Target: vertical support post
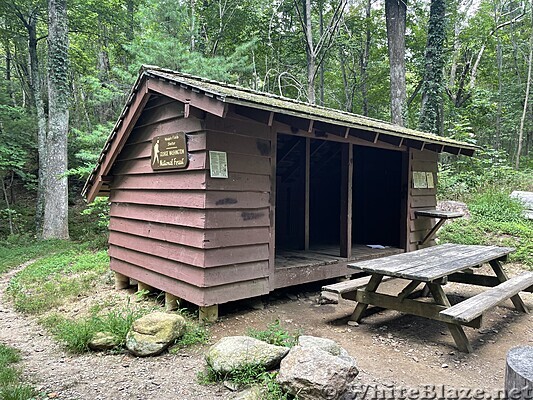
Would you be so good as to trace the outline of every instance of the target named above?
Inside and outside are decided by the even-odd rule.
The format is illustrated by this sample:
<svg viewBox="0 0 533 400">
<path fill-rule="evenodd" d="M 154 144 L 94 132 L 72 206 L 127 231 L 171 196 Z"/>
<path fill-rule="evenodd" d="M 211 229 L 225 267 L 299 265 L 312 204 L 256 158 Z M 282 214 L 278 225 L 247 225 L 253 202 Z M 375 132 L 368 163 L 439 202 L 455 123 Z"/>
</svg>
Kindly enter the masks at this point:
<svg viewBox="0 0 533 400">
<path fill-rule="evenodd" d="M 114 272 L 115 284 L 115 288 L 116 290 L 127 289 L 129 286 L 129 277 L 126 276 L 117 272 Z"/>
<path fill-rule="evenodd" d="M 402 159 L 401 194 L 401 202 L 400 200 L 401 207 L 400 218 L 401 220 L 399 225 L 400 233 L 400 246 L 406 250 L 404 251 L 409 251 L 410 239 L 410 210 L 411 166 L 411 158 L 409 150 L 402 153 Z"/>
<path fill-rule="evenodd" d="M 200 306 L 199 309 L 199 320 L 202 322 L 209 323 L 213 323 L 217 321 L 218 317 L 218 305 L 213 305 L 209 306 Z"/>
<path fill-rule="evenodd" d="M 173 295 L 173 294 L 166 292 L 165 295 L 165 310 L 168 311 L 174 311 L 178 309 L 182 300 L 178 297 Z"/>
<path fill-rule="evenodd" d="M 154 291 L 154 288 L 151 286 L 145 283 L 138 281 L 138 292 L 145 291 L 151 292 Z"/>
<path fill-rule="evenodd" d="M 305 198 L 304 213 L 305 213 L 304 220 L 304 250 L 309 250 L 310 223 L 310 217 L 309 219 L 310 209 L 310 138 L 306 138 L 305 141 L 306 148 L 305 149 L 305 185 L 304 194 Z"/>
<path fill-rule="evenodd" d="M 277 177 L 277 131 L 275 127 L 271 125 L 270 129 L 271 151 L 271 173 L 270 171 L 271 185 L 270 200 L 269 204 L 270 208 L 270 229 L 269 252 L 269 283 L 270 291 L 275 290 L 275 255 L 276 251 L 275 247 L 276 239 L 276 199 Z M 273 118 L 273 113 L 271 113 L 271 118 Z"/>
<path fill-rule="evenodd" d="M 352 251 L 352 203 L 353 162 L 353 147 L 352 143 L 342 144 L 341 168 L 340 207 L 340 256 L 346 258 L 350 259 Z"/>
</svg>

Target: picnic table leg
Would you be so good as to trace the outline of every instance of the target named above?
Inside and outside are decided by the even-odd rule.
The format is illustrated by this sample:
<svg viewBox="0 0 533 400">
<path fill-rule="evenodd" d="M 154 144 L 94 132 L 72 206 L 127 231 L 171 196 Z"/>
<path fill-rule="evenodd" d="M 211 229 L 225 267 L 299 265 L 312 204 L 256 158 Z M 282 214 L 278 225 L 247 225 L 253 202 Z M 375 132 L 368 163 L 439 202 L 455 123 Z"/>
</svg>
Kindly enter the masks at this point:
<svg viewBox="0 0 533 400">
<path fill-rule="evenodd" d="M 470 354 L 473 350 L 465 333 L 461 325 L 451 323 L 447 323 L 448 328 L 459 350 Z M 427 285 L 434 299 L 437 304 L 449 307 L 451 305 L 448 299 L 441 286 L 437 284 L 432 283 L 428 283 Z"/>
<path fill-rule="evenodd" d="M 509 279 L 503 268 L 501 264 L 498 260 L 493 260 L 489 262 L 489 263 L 497 277 L 501 284 Z M 525 313 L 529 313 L 528 309 L 518 294 L 510 298 L 514 305 L 517 311 Z"/>
<path fill-rule="evenodd" d="M 375 292 L 383 279 L 383 275 L 376 274 L 372 274 L 370 279 L 364 290 L 368 292 Z M 350 320 L 357 322 L 361 322 L 360 321 L 363 315 L 369 304 L 357 303 L 356 307 L 350 318 Z"/>
</svg>

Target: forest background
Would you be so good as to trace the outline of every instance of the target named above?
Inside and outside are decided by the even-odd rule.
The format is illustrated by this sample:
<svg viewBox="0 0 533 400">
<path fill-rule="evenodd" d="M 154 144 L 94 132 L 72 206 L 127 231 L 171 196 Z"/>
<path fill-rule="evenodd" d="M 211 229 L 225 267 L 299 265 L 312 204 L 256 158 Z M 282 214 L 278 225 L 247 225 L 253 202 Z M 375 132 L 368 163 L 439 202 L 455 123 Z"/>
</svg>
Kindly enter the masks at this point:
<svg viewBox="0 0 533 400">
<path fill-rule="evenodd" d="M 511 189 L 532 190 L 533 108 L 529 100 L 533 43 L 533 16 L 531 3 L 513 0 L 327 0 L 152 0 L 13 0 L 0 2 L 0 188 L 0 239 L 36 237 L 69 237 L 67 222 L 47 232 L 45 204 L 61 196 L 75 218 L 83 207 L 80 190 L 119 114 L 142 64 L 151 64 L 389 121 L 476 144 L 483 147 L 474 158 L 442 156 L 439 189 L 440 198 L 470 200 L 478 193 L 496 190 L 506 196 Z M 105 201 L 85 212 L 99 212 L 105 224 Z M 70 235 L 80 239 L 84 229 L 72 223 Z M 58 148 L 64 153 L 64 162 L 52 166 Z M 52 217 L 53 224 L 65 217 L 66 212 Z M 63 187 L 46 186 L 63 179 Z M 46 193 L 55 198 L 45 201 Z"/>
</svg>

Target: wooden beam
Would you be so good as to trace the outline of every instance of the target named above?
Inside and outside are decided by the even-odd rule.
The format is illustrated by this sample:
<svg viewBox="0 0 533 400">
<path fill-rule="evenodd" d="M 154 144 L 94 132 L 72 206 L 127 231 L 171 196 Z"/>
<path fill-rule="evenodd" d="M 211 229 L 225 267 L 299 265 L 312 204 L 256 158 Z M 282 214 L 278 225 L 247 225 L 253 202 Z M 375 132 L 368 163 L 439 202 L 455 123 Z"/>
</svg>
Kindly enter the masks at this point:
<svg viewBox="0 0 533 400">
<path fill-rule="evenodd" d="M 310 133 L 313 131 L 314 120 L 310 120 L 309 122 L 309 126 L 307 131 Z"/>
<path fill-rule="evenodd" d="M 310 226 L 310 163 L 310 139 L 306 137 L 306 141 L 305 143 L 306 147 L 305 152 L 305 182 L 304 197 L 305 195 L 304 206 L 304 250 L 309 250 Z"/>
<path fill-rule="evenodd" d="M 268 121 L 267 125 L 270 127 L 272 126 L 274 118 L 274 114 L 275 114 L 274 112 L 270 112 Z"/>
<path fill-rule="evenodd" d="M 352 242 L 352 205 L 353 157 L 353 145 L 349 143 L 342 145 L 341 165 L 340 212 L 340 256 L 346 258 L 351 258 Z"/>
<path fill-rule="evenodd" d="M 228 104 L 202 94 L 193 90 L 189 90 L 177 85 L 171 85 L 164 81 L 149 79 L 147 83 L 148 87 L 148 90 L 161 94 L 179 101 L 185 103 L 189 102 L 191 106 L 220 117 L 225 117 L 228 108 Z"/>
<path fill-rule="evenodd" d="M 367 140 L 350 134 L 349 137 L 345 138 L 343 136 L 329 135 L 326 137 L 319 137 L 315 139 L 342 143 L 351 143 L 355 145 L 377 148 L 396 151 L 407 151 L 407 147 L 403 146 L 401 147 L 379 141 L 374 144 L 373 140 L 376 135 L 372 134 L 372 138 Z M 291 127 L 278 121 L 274 125 L 277 133 L 308 138 L 309 136 L 306 130 L 302 128 L 293 130 Z M 352 128 L 350 132 L 351 134 L 354 130 Z"/>
<path fill-rule="evenodd" d="M 100 177 L 107 176 L 111 168 L 119 153 L 122 149 L 137 120 L 140 116 L 151 95 L 148 91 L 148 87 L 145 79 L 139 86 L 139 88 L 130 106 L 122 112 L 122 121 L 116 131 L 115 136 L 107 152 L 101 162 L 99 167 L 96 172 L 97 179 L 92 185 L 87 195 L 88 202 L 92 202 L 97 195 L 104 182 Z"/>
<path fill-rule="evenodd" d="M 270 205 L 270 230 L 269 253 L 269 290 L 272 291 L 275 289 L 275 275 L 276 235 L 276 201 L 277 179 L 277 158 L 278 144 L 276 131 L 271 126 L 270 130 L 271 146 L 271 169 L 270 176 L 271 182 Z"/>
</svg>

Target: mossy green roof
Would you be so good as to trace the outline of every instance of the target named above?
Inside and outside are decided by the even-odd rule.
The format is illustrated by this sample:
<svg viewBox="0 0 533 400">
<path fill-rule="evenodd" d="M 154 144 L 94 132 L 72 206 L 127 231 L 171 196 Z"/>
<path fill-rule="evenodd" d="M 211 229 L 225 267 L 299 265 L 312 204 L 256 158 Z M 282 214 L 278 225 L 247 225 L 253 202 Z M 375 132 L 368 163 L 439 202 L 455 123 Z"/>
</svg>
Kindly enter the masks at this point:
<svg viewBox="0 0 533 400">
<path fill-rule="evenodd" d="M 338 110 L 315 105 L 276 95 L 234 85 L 211 80 L 158 67 L 144 66 L 141 70 L 149 76 L 160 78 L 189 86 L 198 90 L 209 93 L 221 101 L 229 103 L 241 104 L 257 108 L 324 122 L 342 126 L 385 133 L 394 136 L 437 144 L 472 150 L 479 149 L 476 145 L 403 127 L 379 120 Z"/>
</svg>

